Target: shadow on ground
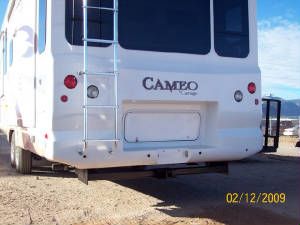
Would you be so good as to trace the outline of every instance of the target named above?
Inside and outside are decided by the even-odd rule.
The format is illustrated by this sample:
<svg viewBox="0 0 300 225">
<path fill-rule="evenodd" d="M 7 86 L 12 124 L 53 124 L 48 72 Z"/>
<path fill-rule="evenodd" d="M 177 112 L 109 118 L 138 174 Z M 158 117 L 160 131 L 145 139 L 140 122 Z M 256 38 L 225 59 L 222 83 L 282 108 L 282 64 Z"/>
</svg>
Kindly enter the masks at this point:
<svg viewBox="0 0 300 225">
<path fill-rule="evenodd" d="M 152 206 L 157 210 L 166 214 L 172 217 L 193 218 L 207 218 L 221 223 L 235 225 L 251 224 L 254 225 L 268 224 L 277 225 L 299 224 L 300 220 L 299 200 L 300 172 L 300 157 L 295 157 L 264 155 L 259 155 L 249 159 L 236 162 L 230 164 L 230 172 L 228 176 L 215 174 L 197 175 L 182 177 L 170 180 L 163 180 L 147 179 L 115 182 L 120 185 L 154 197 L 160 200 L 160 203 Z M 226 193 L 254 193 L 258 194 L 263 192 L 270 193 L 285 193 L 287 199 L 284 204 L 266 204 L 261 202 L 254 204 L 247 203 L 245 199 L 239 204 L 226 204 Z"/>
</svg>

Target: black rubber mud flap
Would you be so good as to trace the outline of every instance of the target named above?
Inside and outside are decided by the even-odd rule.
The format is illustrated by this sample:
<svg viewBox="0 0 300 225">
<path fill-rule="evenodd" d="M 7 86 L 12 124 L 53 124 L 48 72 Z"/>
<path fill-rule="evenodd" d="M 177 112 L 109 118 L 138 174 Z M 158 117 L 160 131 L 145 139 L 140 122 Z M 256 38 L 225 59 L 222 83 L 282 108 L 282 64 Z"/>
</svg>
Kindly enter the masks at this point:
<svg viewBox="0 0 300 225">
<path fill-rule="evenodd" d="M 86 169 L 75 169 L 75 173 L 77 174 L 79 180 L 85 184 L 88 185 L 88 170 Z"/>
</svg>

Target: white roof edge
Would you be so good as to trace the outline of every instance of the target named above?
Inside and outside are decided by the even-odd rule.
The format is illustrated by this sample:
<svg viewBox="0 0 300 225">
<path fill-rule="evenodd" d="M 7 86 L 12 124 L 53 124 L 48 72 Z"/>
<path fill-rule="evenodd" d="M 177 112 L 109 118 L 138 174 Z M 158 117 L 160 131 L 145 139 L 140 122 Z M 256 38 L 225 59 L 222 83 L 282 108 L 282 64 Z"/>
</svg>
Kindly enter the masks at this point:
<svg viewBox="0 0 300 225">
<path fill-rule="evenodd" d="M 6 8 L 4 15 L 3 20 L 1 27 L 1 33 L 4 32 L 4 27 L 6 26 L 8 19 L 8 18 L 11 14 L 14 6 L 16 2 L 16 0 L 9 0 L 9 1 Z"/>
</svg>

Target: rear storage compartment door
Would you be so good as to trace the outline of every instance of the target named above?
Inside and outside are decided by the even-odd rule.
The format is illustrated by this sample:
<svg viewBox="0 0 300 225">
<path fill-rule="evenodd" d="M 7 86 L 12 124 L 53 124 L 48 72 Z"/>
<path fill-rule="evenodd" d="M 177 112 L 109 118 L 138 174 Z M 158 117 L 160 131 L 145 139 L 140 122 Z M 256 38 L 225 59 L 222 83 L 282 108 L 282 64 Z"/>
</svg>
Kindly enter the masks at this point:
<svg viewBox="0 0 300 225">
<path fill-rule="evenodd" d="M 201 120 L 199 112 L 131 112 L 126 114 L 125 121 L 125 140 L 128 142 L 155 142 L 178 141 L 193 141 L 198 139 L 200 135 L 200 124 Z"/>
</svg>

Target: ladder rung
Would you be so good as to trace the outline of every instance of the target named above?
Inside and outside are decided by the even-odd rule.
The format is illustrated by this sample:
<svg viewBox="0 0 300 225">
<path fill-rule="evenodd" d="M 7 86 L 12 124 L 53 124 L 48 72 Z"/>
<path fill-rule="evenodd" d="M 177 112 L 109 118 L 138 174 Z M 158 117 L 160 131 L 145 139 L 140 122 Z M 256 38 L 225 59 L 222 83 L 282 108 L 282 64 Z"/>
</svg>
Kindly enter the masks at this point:
<svg viewBox="0 0 300 225">
<path fill-rule="evenodd" d="M 113 109 L 117 109 L 118 107 L 118 105 L 86 105 L 82 107 L 85 108 L 104 108 Z"/>
<path fill-rule="evenodd" d="M 117 76 L 117 72 L 88 72 L 87 75 L 92 76 L 109 76 L 113 77 Z"/>
<path fill-rule="evenodd" d="M 118 11 L 118 9 L 105 7 L 101 7 L 89 6 L 83 6 L 83 8 L 92 9 L 104 10 L 116 12 Z"/>
<path fill-rule="evenodd" d="M 105 142 L 117 142 L 121 140 L 115 139 L 86 139 L 88 140 L 83 140 L 83 142 L 96 142 L 100 141 Z"/>
<path fill-rule="evenodd" d="M 84 37 L 83 41 L 97 43 L 112 44 L 116 44 L 119 42 L 112 40 L 98 39 L 87 38 L 85 39 Z"/>
</svg>

